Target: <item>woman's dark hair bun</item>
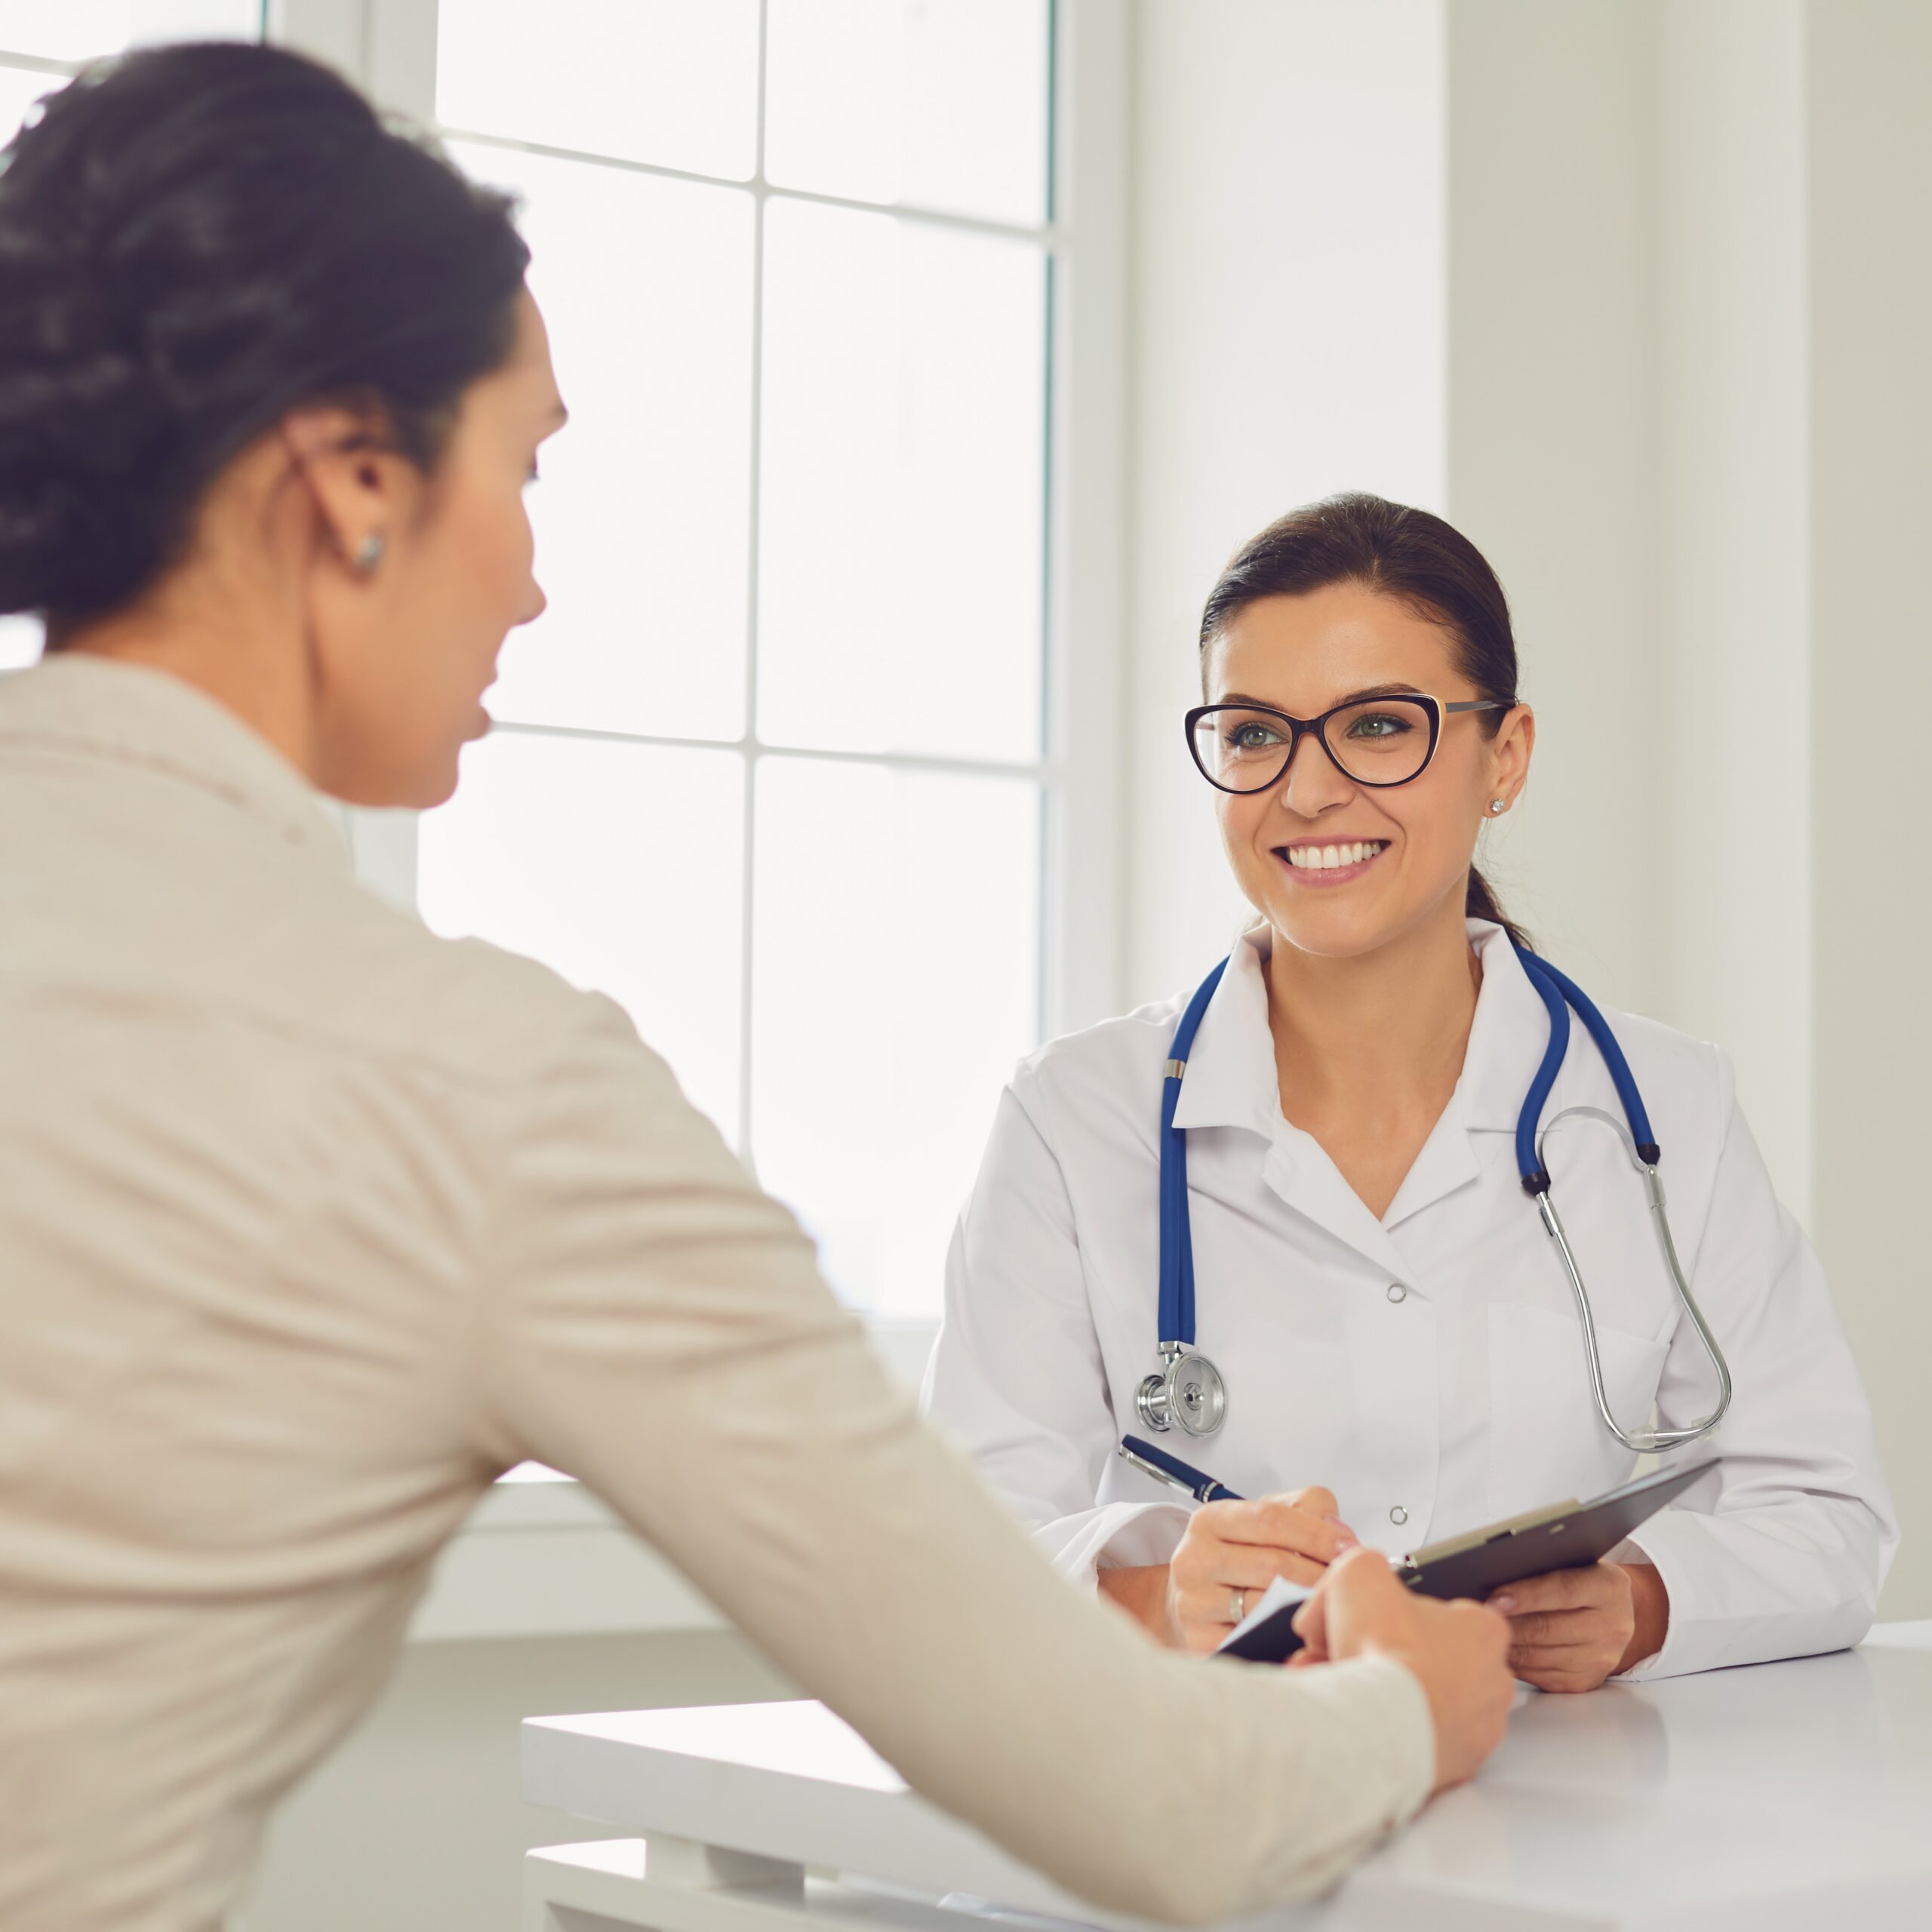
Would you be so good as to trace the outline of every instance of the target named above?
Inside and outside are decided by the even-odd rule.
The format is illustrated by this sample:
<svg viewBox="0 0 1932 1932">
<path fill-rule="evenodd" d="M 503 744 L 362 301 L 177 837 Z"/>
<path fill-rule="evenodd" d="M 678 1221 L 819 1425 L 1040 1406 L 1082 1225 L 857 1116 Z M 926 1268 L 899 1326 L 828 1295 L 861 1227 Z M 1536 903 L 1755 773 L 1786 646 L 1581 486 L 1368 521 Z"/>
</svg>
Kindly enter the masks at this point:
<svg viewBox="0 0 1932 1932">
<path fill-rule="evenodd" d="M 180 555 L 206 486 L 228 461 L 296 406 L 336 399 L 380 411 L 395 446 L 426 468 L 436 459 L 464 389 L 509 354 L 527 256 L 506 198 L 469 183 L 429 144 L 385 125 L 359 94 L 327 69 L 285 50 L 213 43 L 146 50 L 88 69 L 51 98 L 0 159 L 0 614 L 36 610 L 65 626 L 113 611 L 135 598 Z"/>
</svg>

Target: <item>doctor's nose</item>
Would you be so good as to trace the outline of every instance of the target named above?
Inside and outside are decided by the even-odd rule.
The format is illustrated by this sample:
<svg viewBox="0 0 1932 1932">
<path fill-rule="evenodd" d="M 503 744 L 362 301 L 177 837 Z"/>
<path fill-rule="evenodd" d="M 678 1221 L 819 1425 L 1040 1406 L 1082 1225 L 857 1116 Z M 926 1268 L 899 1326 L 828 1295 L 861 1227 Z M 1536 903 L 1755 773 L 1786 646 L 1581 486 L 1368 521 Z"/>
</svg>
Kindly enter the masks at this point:
<svg viewBox="0 0 1932 1932">
<path fill-rule="evenodd" d="M 1278 802 L 1299 817 L 1312 818 L 1326 809 L 1347 801 L 1356 789 L 1352 781 L 1336 766 L 1312 733 L 1304 736 L 1294 750 L 1288 765 L 1275 790 Z"/>
</svg>

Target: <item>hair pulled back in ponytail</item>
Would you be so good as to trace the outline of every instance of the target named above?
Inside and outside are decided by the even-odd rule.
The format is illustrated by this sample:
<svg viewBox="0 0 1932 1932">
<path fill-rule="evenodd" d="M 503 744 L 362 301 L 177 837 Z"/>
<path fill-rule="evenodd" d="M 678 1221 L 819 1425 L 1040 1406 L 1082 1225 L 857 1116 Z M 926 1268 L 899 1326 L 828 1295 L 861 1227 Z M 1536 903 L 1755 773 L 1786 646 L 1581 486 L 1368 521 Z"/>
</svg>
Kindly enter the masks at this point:
<svg viewBox="0 0 1932 1932">
<path fill-rule="evenodd" d="M 155 48 L 91 67 L 53 97 L 0 158 L 0 612 L 45 611 L 52 634 L 127 605 L 178 558 L 208 485 L 229 460 L 299 405 L 339 401 L 374 414 L 393 447 L 426 469 L 438 456 L 465 389 L 509 353 L 527 255 L 505 197 L 474 187 L 435 149 L 386 126 L 355 90 L 321 66 L 281 49 L 231 44 Z"/>
<path fill-rule="evenodd" d="M 1225 625 L 1248 604 L 1271 595 L 1306 594 L 1340 583 L 1355 583 L 1391 597 L 1450 634 L 1457 668 L 1481 697 L 1507 707 L 1517 703 L 1517 654 L 1506 597 L 1494 572 L 1476 548 L 1445 521 L 1427 512 L 1366 494 L 1346 494 L 1292 510 L 1251 540 L 1229 561 L 1206 601 L 1198 636 L 1203 656 Z M 1465 914 L 1501 925 L 1514 944 L 1527 948 L 1527 935 L 1505 914 L 1481 871 L 1472 865 L 1466 894 Z M 1500 712 L 1478 714 L 1491 736 L 1500 724 Z"/>
</svg>

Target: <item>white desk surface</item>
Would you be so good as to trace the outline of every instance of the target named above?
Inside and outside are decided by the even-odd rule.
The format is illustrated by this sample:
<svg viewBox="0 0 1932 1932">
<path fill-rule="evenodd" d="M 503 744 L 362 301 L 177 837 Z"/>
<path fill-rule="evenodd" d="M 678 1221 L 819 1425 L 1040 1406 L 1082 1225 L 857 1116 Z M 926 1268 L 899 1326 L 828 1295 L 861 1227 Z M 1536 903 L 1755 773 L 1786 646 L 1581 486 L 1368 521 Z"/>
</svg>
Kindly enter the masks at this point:
<svg viewBox="0 0 1932 1932">
<path fill-rule="evenodd" d="M 1524 1693 L 1506 1742 L 1474 1784 L 1447 1795 L 1326 1900 L 1248 1922 L 1275 1932 L 1354 1932 L 1423 1925 L 1430 1932 L 1786 1932 L 1852 1924 L 1865 1932 L 1932 1927 L 1932 1623 L 1882 1626 L 1856 1651 L 1562 1698 Z M 1022 1912 L 1093 1919 L 1097 1915 L 918 1796 L 843 1723 L 813 1703 L 532 1718 L 525 1724 L 525 1793 L 530 1801 L 596 1820 L 642 1838 L 660 1833 L 904 1886 L 930 1896 L 965 1893 Z"/>
</svg>

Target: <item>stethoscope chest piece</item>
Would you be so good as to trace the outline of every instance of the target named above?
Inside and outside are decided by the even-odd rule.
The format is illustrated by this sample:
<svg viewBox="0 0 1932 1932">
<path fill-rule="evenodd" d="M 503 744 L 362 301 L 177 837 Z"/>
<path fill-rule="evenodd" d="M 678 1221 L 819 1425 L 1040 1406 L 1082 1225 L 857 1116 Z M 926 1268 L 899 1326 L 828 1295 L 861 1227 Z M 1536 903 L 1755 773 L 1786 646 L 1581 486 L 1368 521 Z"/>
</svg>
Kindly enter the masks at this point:
<svg viewBox="0 0 1932 1932">
<path fill-rule="evenodd" d="M 1141 1423 L 1149 1430 L 1161 1433 L 1177 1426 L 1192 1437 L 1212 1435 L 1221 1428 L 1226 1412 L 1226 1385 L 1211 1359 L 1194 1350 L 1168 1343 L 1161 1349 L 1163 1369 L 1144 1378 L 1136 1392 L 1136 1409 Z"/>
</svg>

